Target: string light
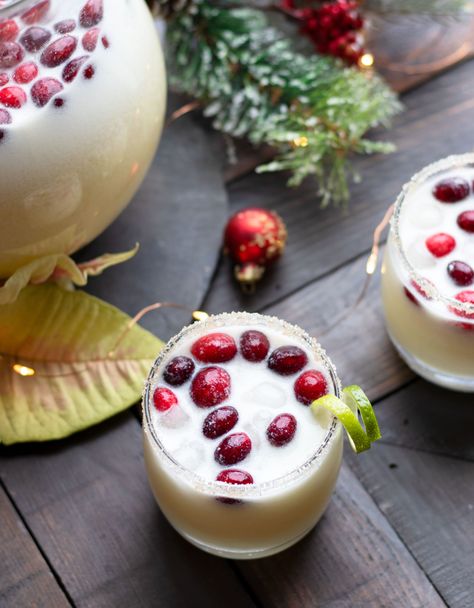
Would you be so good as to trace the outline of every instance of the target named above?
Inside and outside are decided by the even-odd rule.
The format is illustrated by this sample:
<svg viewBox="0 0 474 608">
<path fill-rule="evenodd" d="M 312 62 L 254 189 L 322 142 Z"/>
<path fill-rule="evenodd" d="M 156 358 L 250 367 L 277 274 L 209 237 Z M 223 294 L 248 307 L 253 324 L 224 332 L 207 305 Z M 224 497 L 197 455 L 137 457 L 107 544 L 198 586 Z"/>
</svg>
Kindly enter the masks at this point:
<svg viewBox="0 0 474 608">
<path fill-rule="evenodd" d="M 307 147 L 309 143 L 308 140 L 308 138 L 304 136 L 300 136 L 292 140 L 292 145 L 295 147 Z"/>
<path fill-rule="evenodd" d="M 198 321 L 202 321 L 208 318 L 209 317 L 208 313 L 199 310 L 195 310 L 194 312 L 193 310 L 192 316 L 193 320 Z"/>
<path fill-rule="evenodd" d="M 371 68 L 374 64 L 374 58 L 373 54 L 369 53 L 365 53 L 359 58 L 358 63 L 359 67 L 366 69 Z"/>
<path fill-rule="evenodd" d="M 19 364 L 13 364 L 12 367 L 13 371 L 19 375 L 23 377 L 29 377 L 35 375 L 36 372 L 35 369 Z"/>
</svg>

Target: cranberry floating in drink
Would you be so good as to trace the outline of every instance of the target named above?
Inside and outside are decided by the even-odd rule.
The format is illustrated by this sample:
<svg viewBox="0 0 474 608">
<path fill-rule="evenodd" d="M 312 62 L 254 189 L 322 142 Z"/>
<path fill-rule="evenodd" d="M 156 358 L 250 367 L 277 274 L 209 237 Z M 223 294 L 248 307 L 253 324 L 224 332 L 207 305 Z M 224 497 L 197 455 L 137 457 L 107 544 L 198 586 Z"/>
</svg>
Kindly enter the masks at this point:
<svg viewBox="0 0 474 608">
<path fill-rule="evenodd" d="M 409 366 L 428 380 L 456 390 L 474 391 L 474 300 L 468 293 L 474 294 L 474 153 L 447 158 L 427 167 L 413 177 L 397 200 L 385 256 L 382 278 L 382 291 L 387 327 L 392 341 Z"/>
<path fill-rule="evenodd" d="M 217 555 L 240 558 L 270 555 L 294 543 L 311 529 L 323 513 L 336 482 L 342 455 L 342 428 L 335 415 L 347 429 L 357 450 L 367 449 L 380 434 L 371 407 L 361 390 L 355 387 L 342 391 L 333 366 L 316 341 L 300 329 L 277 319 L 256 314 L 234 313 L 215 316 L 186 328 L 163 349 L 150 374 L 144 397 L 145 458 L 151 487 L 162 510 L 172 525 L 186 538 L 199 547 Z M 358 411 L 364 421 L 365 431 L 356 417 Z"/>
</svg>

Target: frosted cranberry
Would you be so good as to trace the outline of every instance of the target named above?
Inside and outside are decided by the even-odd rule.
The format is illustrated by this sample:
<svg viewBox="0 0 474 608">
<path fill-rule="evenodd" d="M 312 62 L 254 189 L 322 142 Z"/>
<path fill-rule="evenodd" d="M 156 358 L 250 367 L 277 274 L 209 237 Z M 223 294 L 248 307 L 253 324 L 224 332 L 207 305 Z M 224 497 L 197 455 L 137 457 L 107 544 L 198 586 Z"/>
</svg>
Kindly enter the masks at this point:
<svg viewBox="0 0 474 608">
<path fill-rule="evenodd" d="M 245 359 L 252 362 L 260 362 L 264 360 L 268 353 L 270 346 L 269 340 L 262 332 L 255 330 L 248 330 L 243 333 L 240 338 L 240 352 Z"/>
<path fill-rule="evenodd" d="M 14 42 L 4 42 L 0 44 L 0 68 L 9 68 L 13 67 L 17 65 L 23 60 L 24 56 L 24 51 L 18 43 Z"/>
<path fill-rule="evenodd" d="M 472 284 L 474 279 L 474 271 L 470 265 L 461 261 L 453 261 L 448 264 L 447 271 L 452 280 L 459 286 L 467 286 Z"/>
<path fill-rule="evenodd" d="M 95 69 L 92 65 L 88 65 L 84 70 L 83 74 L 84 78 L 89 80 L 92 79 L 95 73 Z"/>
<path fill-rule="evenodd" d="M 220 403 L 230 396 L 231 380 L 229 375 L 226 370 L 218 367 L 207 367 L 197 373 L 192 382 L 190 392 L 192 398 L 196 405 L 206 408 L 211 407 Z"/>
<path fill-rule="evenodd" d="M 247 484 L 253 484 L 253 479 L 252 475 L 245 471 L 237 469 L 227 469 L 220 472 L 216 478 L 216 481 L 232 484 L 238 485 Z"/>
<path fill-rule="evenodd" d="M 15 40 L 19 32 L 19 27 L 13 19 L 8 19 L 0 22 L 0 42 L 12 41 Z"/>
<path fill-rule="evenodd" d="M 102 39 L 102 43 L 104 47 L 104 48 L 108 49 L 110 45 L 109 41 L 107 37 L 108 36 L 102 36 L 101 41 Z"/>
<path fill-rule="evenodd" d="M 65 34 L 69 33 L 75 29 L 76 27 L 76 22 L 72 19 L 68 19 L 60 22 L 56 23 L 54 27 L 55 31 L 61 34 Z"/>
<path fill-rule="evenodd" d="M 444 233 L 439 233 L 427 238 L 425 242 L 426 246 L 430 253 L 436 257 L 442 257 L 450 253 L 454 249 L 456 245 L 456 241 L 451 235 Z"/>
<path fill-rule="evenodd" d="M 82 42 L 83 48 L 87 51 L 91 52 L 94 51 L 97 45 L 98 36 L 100 31 L 99 28 L 92 28 L 83 35 Z"/>
<path fill-rule="evenodd" d="M 269 442 L 276 447 L 280 447 L 290 442 L 294 437 L 297 427 L 297 422 L 295 417 L 291 414 L 284 413 L 275 417 L 268 427 L 266 433 Z"/>
<path fill-rule="evenodd" d="M 1 109 L 0 110 L 0 124 L 10 124 L 12 119 L 10 114 L 7 110 Z"/>
<path fill-rule="evenodd" d="M 220 363 L 229 361 L 236 355 L 237 347 L 233 338 L 227 334 L 218 332 L 214 332 L 201 337 L 192 345 L 191 350 L 194 357 L 200 361 L 207 363 Z"/>
<path fill-rule="evenodd" d="M 208 414 L 203 423 L 203 434 L 210 439 L 214 439 L 221 436 L 231 430 L 236 424 L 239 418 L 237 410 L 231 406 L 223 406 L 215 410 Z"/>
<path fill-rule="evenodd" d="M 169 384 L 173 386 L 178 386 L 184 384 L 190 377 L 194 371 L 195 365 L 193 361 L 189 357 L 183 356 L 177 356 L 170 361 L 165 368 L 163 375 L 164 380 Z"/>
<path fill-rule="evenodd" d="M 53 103 L 55 107 L 59 108 L 64 106 L 65 102 L 66 101 L 62 98 L 57 97 L 57 98 L 54 99 Z"/>
<path fill-rule="evenodd" d="M 328 386 L 325 376 L 320 371 L 314 370 L 308 370 L 300 375 L 294 383 L 294 391 L 296 399 L 302 403 L 308 405 L 328 392 Z"/>
<path fill-rule="evenodd" d="M 158 411 L 163 412 L 168 410 L 172 407 L 178 404 L 178 400 L 175 394 L 170 389 L 163 387 L 158 387 L 153 394 L 153 402 L 155 407 Z"/>
<path fill-rule="evenodd" d="M 50 99 L 57 93 L 63 89 L 63 85 L 55 79 L 51 78 L 44 78 L 35 82 L 31 90 L 31 95 L 34 102 L 37 106 L 42 107 L 47 104 Z"/>
<path fill-rule="evenodd" d="M 48 11 L 50 6 L 50 0 L 42 0 L 23 13 L 21 17 L 24 22 L 28 24 L 36 23 L 42 19 Z"/>
<path fill-rule="evenodd" d="M 465 179 L 458 177 L 450 177 L 442 180 L 435 185 L 432 191 L 433 196 L 443 203 L 453 203 L 461 201 L 469 195 L 470 188 L 468 183 Z"/>
<path fill-rule="evenodd" d="M 419 306 L 419 302 L 418 301 L 414 295 L 408 288 L 404 286 L 403 288 L 406 296 L 411 302 L 418 306 Z"/>
<path fill-rule="evenodd" d="M 0 87 L 4 86 L 5 85 L 9 82 L 9 75 L 6 73 L 0 73 Z"/>
<path fill-rule="evenodd" d="M 17 83 L 22 84 L 26 84 L 34 80 L 38 74 L 38 68 L 34 62 L 27 62 L 17 67 L 14 73 L 14 79 Z"/>
<path fill-rule="evenodd" d="M 463 303 L 468 303 L 474 305 L 474 291 L 470 290 L 466 290 L 459 293 L 455 296 L 455 299 Z M 452 308 L 453 312 L 459 316 L 464 317 L 470 319 L 474 319 L 474 313 L 470 313 Z"/>
<path fill-rule="evenodd" d="M 40 27 L 35 26 L 27 29 L 21 36 L 20 41 L 23 45 L 25 49 L 31 53 L 34 53 L 41 49 L 51 38 L 51 33 L 47 30 Z"/>
<path fill-rule="evenodd" d="M 474 233 L 474 210 L 468 210 L 463 212 L 459 215 L 457 219 L 457 223 L 461 229 L 465 231 L 470 233 Z"/>
<path fill-rule="evenodd" d="M 235 433 L 230 435 L 229 435 L 220 442 L 214 453 L 215 460 L 220 464 L 224 466 L 232 465 L 242 461 L 247 457 L 250 452 L 252 447 L 252 443 L 249 437 L 246 433 Z"/>
<path fill-rule="evenodd" d="M 100 22 L 103 17 L 103 4 L 102 0 L 88 0 L 87 2 L 81 10 L 79 20 L 81 26 L 86 28 L 91 27 L 96 25 Z"/>
<path fill-rule="evenodd" d="M 41 56 L 41 62 L 48 67 L 56 67 L 68 59 L 76 49 L 77 41 L 75 37 L 68 35 L 66 35 L 49 44 L 43 52 Z"/>
<path fill-rule="evenodd" d="M 301 370 L 307 364 L 307 356 L 303 350 L 299 347 L 289 345 L 291 346 L 281 346 L 274 350 L 270 356 L 268 362 L 268 367 L 272 370 L 281 375 L 291 375 Z"/>
<path fill-rule="evenodd" d="M 19 87 L 14 86 L 10 86 L 0 90 L 0 103 L 8 107 L 19 109 L 23 106 L 27 99 L 26 93 Z"/>
<path fill-rule="evenodd" d="M 64 67 L 62 75 L 63 80 L 68 83 L 74 80 L 83 64 L 88 58 L 88 56 L 83 56 L 72 60 Z"/>
</svg>

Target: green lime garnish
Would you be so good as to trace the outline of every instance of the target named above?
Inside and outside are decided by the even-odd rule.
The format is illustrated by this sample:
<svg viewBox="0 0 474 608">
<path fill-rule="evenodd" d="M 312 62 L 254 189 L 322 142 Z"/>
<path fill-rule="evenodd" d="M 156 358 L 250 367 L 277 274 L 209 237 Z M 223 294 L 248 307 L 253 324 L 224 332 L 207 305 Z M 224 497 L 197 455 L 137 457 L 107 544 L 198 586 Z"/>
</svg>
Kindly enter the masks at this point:
<svg viewBox="0 0 474 608">
<path fill-rule="evenodd" d="M 314 401 L 311 405 L 312 413 L 316 413 L 321 406 L 338 418 L 343 425 L 348 436 L 351 446 L 355 452 L 359 453 L 370 448 L 372 443 L 381 437 L 377 420 L 371 404 L 364 392 L 359 386 L 353 385 L 343 388 L 343 401 L 334 395 L 326 395 Z M 359 420 L 359 413 L 362 420 L 364 428 Z"/>
</svg>

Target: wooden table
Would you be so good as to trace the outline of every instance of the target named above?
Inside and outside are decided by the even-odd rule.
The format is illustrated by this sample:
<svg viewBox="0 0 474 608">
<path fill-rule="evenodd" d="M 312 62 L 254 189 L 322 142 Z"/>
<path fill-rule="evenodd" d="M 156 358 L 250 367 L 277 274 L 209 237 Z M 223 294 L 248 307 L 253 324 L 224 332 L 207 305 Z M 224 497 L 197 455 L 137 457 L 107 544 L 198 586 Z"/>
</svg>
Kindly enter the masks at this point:
<svg viewBox="0 0 474 608">
<path fill-rule="evenodd" d="M 132 313 L 153 301 L 169 299 L 214 312 L 242 309 L 273 314 L 301 325 L 322 340 L 345 383 L 360 382 L 374 401 L 384 437 L 369 453 L 353 456 L 347 447 L 341 475 L 329 508 L 316 529 L 298 545 L 277 556 L 255 561 L 232 562 L 207 555 L 185 542 L 167 524 L 153 500 L 145 476 L 138 416 L 133 410 L 64 441 L 2 449 L 0 465 L 0 607 L 17 608 L 36 606 L 207 608 L 325 607 L 463 608 L 474 607 L 474 396 L 445 391 L 418 378 L 399 360 L 385 333 L 377 278 L 360 306 L 334 327 L 333 321 L 353 304 L 361 286 L 373 229 L 408 177 L 425 164 L 451 153 L 472 150 L 474 142 L 474 62 L 469 60 L 402 96 L 406 109 L 389 135 L 399 148 L 394 155 L 358 159 L 356 164 L 365 179 L 353 187 L 349 210 L 320 209 L 310 181 L 298 190 L 286 189 L 284 175 L 241 174 L 246 161 L 224 173 L 222 141 L 196 116 L 186 116 L 167 128 L 155 165 L 131 206 L 107 232 L 81 254 L 85 259 L 98 252 L 124 249 L 140 239 L 143 248 L 136 259 L 90 283 L 90 291 Z M 286 255 L 267 276 L 253 296 L 244 296 L 233 283 L 228 260 L 218 259 L 221 231 L 229 210 L 256 204 L 277 210 L 288 224 L 289 240 Z M 188 320 L 185 316 L 171 313 L 148 316 L 145 325 L 166 339 Z"/>
</svg>

